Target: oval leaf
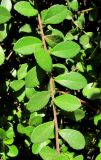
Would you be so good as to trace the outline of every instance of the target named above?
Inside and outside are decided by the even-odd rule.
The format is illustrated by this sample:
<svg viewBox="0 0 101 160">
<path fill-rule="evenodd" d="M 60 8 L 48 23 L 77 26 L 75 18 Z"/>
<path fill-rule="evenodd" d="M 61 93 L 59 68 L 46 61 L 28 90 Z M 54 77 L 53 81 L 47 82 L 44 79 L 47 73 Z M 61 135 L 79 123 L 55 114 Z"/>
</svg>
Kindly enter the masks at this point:
<svg viewBox="0 0 101 160">
<path fill-rule="evenodd" d="M 10 146 L 8 146 L 9 150 L 7 153 L 8 156 L 10 157 L 14 157 L 18 155 L 18 150 L 16 146 L 14 145 Z"/>
<path fill-rule="evenodd" d="M 60 75 L 55 78 L 55 81 L 61 85 L 70 89 L 77 90 L 81 89 L 85 87 L 87 83 L 87 81 L 84 76 L 79 73 L 75 72 L 68 72 L 70 73 L 62 74 Z"/>
<path fill-rule="evenodd" d="M 2 65 L 4 63 L 5 57 L 4 51 L 2 47 L 0 45 L 0 65 Z"/>
<path fill-rule="evenodd" d="M 50 93 L 47 91 L 41 91 L 43 92 L 38 92 L 32 96 L 27 105 L 27 109 L 31 112 L 37 111 L 41 109 L 46 106 L 46 105 L 48 102 L 50 97 Z"/>
<path fill-rule="evenodd" d="M 85 141 L 84 136 L 81 134 L 82 133 L 76 130 L 70 129 L 63 129 L 59 131 L 60 136 L 67 142 L 70 146 L 71 147 L 74 149 L 79 150 L 84 148 L 85 146 Z"/>
<path fill-rule="evenodd" d="M 15 91 L 17 91 L 21 89 L 25 84 L 25 81 L 23 80 L 15 80 L 10 83 L 10 87 Z"/>
<path fill-rule="evenodd" d="M 66 6 L 57 4 L 58 5 L 55 5 L 49 8 L 47 12 L 46 13 L 45 17 L 44 18 L 44 22 L 42 23 L 47 24 L 57 24 L 61 22 L 66 18 L 67 14 L 67 7 Z"/>
<path fill-rule="evenodd" d="M 2 6 L 0 6 L 0 24 L 4 23 L 8 21 L 9 21 L 10 17 L 11 19 L 11 14 L 10 13 L 7 9 Z"/>
<path fill-rule="evenodd" d="M 38 64 L 41 68 L 47 72 L 51 72 L 52 68 L 52 61 L 51 57 L 48 52 L 47 52 L 42 48 L 41 48 L 37 50 L 34 54 L 36 60 Z"/>
<path fill-rule="evenodd" d="M 76 56 L 80 51 L 80 47 L 76 42 L 70 41 L 64 41 L 66 42 L 62 42 L 58 44 L 51 50 L 51 54 L 58 57 L 63 58 L 72 58 Z"/>
<path fill-rule="evenodd" d="M 17 3 L 16 3 L 14 7 L 15 10 L 22 15 L 30 17 L 30 16 L 34 16 L 38 14 L 38 11 L 32 7 L 30 3 L 25 1 L 21 1 Z"/>
<path fill-rule="evenodd" d="M 70 112 L 74 111 L 80 107 L 81 105 L 80 101 L 77 97 L 70 94 L 66 94 L 56 97 L 54 101 L 57 106 L 62 109 L 66 111 Z"/>
<path fill-rule="evenodd" d="M 50 139 L 51 136 L 54 130 L 54 123 L 55 122 L 52 121 L 48 122 L 41 124 L 34 129 L 31 135 L 31 141 L 34 143 L 41 143 L 49 139 Z"/>
<path fill-rule="evenodd" d="M 17 41 L 14 45 L 14 48 L 13 48 L 15 52 L 20 53 L 18 54 L 28 55 L 34 53 L 35 49 L 38 47 L 42 46 L 42 44 L 41 40 L 35 37 L 29 36 L 25 36 L 27 37 L 23 37 Z"/>
</svg>

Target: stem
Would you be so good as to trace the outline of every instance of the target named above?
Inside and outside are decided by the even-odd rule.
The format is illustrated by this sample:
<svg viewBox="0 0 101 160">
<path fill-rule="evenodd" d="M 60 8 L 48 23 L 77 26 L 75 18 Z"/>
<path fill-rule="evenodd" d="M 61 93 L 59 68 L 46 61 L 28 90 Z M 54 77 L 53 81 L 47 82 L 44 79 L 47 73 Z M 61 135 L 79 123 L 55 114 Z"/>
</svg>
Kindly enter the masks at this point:
<svg viewBox="0 0 101 160">
<path fill-rule="evenodd" d="M 56 150 L 58 154 L 60 153 L 59 140 L 59 138 L 58 129 L 59 131 L 58 126 L 57 114 L 56 109 L 54 103 L 54 82 L 53 84 L 54 81 L 52 77 L 50 79 L 50 92 L 52 99 L 52 105 L 53 109 L 54 121 L 55 129 L 55 133 L 56 139 L 55 137 L 56 141 Z M 38 14 L 38 22 L 41 36 L 43 44 L 44 49 L 47 51 L 46 42 L 45 43 L 45 38 L 43 30 L 42 22 L 40 16 L 40 14 Z"/>
<path fill-rule="evenodd" d="M 78 11 L 78 14 L 88 12 L 94 9 L 95 8 L 89 8 L 84 10 Z"/>
</svg>

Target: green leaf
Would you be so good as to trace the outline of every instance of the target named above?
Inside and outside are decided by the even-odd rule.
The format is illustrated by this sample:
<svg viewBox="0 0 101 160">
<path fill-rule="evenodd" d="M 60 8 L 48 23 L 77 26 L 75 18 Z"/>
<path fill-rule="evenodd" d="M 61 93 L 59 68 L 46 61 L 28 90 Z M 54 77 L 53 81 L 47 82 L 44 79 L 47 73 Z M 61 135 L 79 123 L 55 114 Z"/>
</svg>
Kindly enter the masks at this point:
<svg viewBox="0 0 101 160">
<path fill-rule="evenodd" d="M 1 127 L 0 130 L 0 141 L 6 138 L 6 134 L 5 129 L 4 131 Z"/>
<path fill-rule="evenodd" d="M 35 58 L 38 64 L 41 68 L 47 72 L 51 72 L 52 68 L 52 61 L 51 57 L 47 51 L 46 51 L 42 48 L 39 49 L 34 52 L 34 54 Z"/>
<path fill-rule="evenodd" d="M 23 80 L 15 80 L 10 83 L 10 87 L 15 91 L 16 91 L 20 90 L 23 86 L 24 88 L 25 82 L 24 80 Z"/>
<path fill-rule="evenodd" d="M 95 83 L 90 83 L 86 85 L 82 92 L 85 97 L 92 100 L 101 99 L 101 88 L 97 88 Z"/>
<path fill-rule="evenodd" d="M 79 5 L 78 0 L 69 0 L 69 3 L 68 4 L 70 8 L 74 11 L 78 11 Z"/>
<path fill-rule="evenodd" d="M 67 142 L 70 146 L 71 147 L 74 149 L 79 150 L 84 148 L 85 146 L 85 141 L 84 137 L 81 133 L 81 132 L 78 131 L 73 129 L 63 129 L 59 131 L 60 136 Z"/>
<path fill-rule="evenodd" d="M 30 116 L 29 123 L 29 125 L 37 127 L 35 126 L 37 126 L 41 124 L 43 120 L 42 121 L 42 116 L 38 115 L 34 116 Z"/>
<path fill-rule="evenodd" d="M 97 125 L 98 125 L 98 122 L 101 121 L 101 113 L 97 114 L 94 116 L 94 124 Z"/>
<path fill-rule="evenodd" d="M 89 43 L 89 39 L 90 39 L 88 35 L 85 34 L 81 36 L 80 39 L 80 44 L 84 45 L 83 46 L 88 44 Z"/>
<path fill-rule="evenodd" d="M 41 124 L 34 129 L 31 135 L 31 141 L 34 143 L 41 143 L 49 139 L 50 139 L 51 136 L 54 130 L 54 123 L 55 122 L 52 121 L 48 122 Z"/>
<path fill-rule="evenodd" d="M 52 160 L 70 160 L 68 156 L 69 155 L 61 154 L 59 155 L 55 158 Z"/>
<path fill-rule="evenodd" d="M 0 25 L 0 42 L 1 42 L 7 37 L 9 30 L 11 26 L 8 24 L 4 24 Z"/>
<path fill-rule="evenodd" d="M 41 91 L 43 92 L 38 92 L 32 96 L 27 105 L 26 108 L 31 112 L 37 111 L 41 109 L 46 106 L 48 102 L 50 97 L 50 93 L 47 91 Z"/>
<path fill-rule="evenodd" d="M 12 5 L 11 0 L 2 0 L 1 3 L 1 5 L 5 7 L 7 9 L 9 10 L 7 11 L 11 11 L 12 7 Z"/>
<path fill-rule="evenodd" d="M 101 152 L 100 155 L 99 153 L 95 159 L 96 160 L 101 160 Z"/>
<path fill-rule="evenodd" d="M 33 88 L 27 88 L 26 86 L 25 91 L 26 97 L 29 99 L 36 93 L 38 92 Z"/>
<path fill-rule="evenodd" d="M 53 64 L 53 71 L 54 69 L 56 73 L 61 74 L 69 72 L 68 71 L 68 70 L 64 64 L 58 63 L 57 64 Z"/>
<path fill-rule="evenodd" d="M 61 22 L 66 18 L 67 14 L 67 7 L 66 6 L 57 4 L 58 5 L 54 5 L 50 7 L 46 13 L 45 17 L 44 15 L 44 19 L 43 23 L 46 24 L 57 24 Z"/>
<path fill-rule="evenodd" d="M 18 40 L 14 45 L 13 50 L 18 53 L 24 55 L 29 55 L 35 52 L 36 48 L 43 46 L 42 45 L 42 44 L 41 40 L 35 37 L 29 36 L 25 36 L 27 37 L 23 37 Z"/>
<path fill-rule="evenodd" d="M 59 108 L 64 110 L 68 112 L 70 112 L 74 111 L 80 107 L 81 105 L 80 101 L 77 97 L 70 94 L 64 94 L 55 98 L 54 102 Z"/>
<path fill-rule="evenodd" d="M 38 66 L 34 66 L 36 67 L 31 68 L 28 72 L 25 79 L 25 83 L 26 87 L 31 88 L 36 87 L 43 81 L 44 77 L 44 73 Z"/>
<path fill-rule="evenodd" d="M 21 65 L 17 72 L 17 74 L 18 80 L 20 80 L 26 77 L 27 73 L 28 65 L 29 64 L 25 63 Z"/>
<path fill-rule="evenodd" d="M 19 1 L 21 2 L 17 2 L 14 6 L 14 9 L 19 13 L 22 15 L 30 17 L 32 16 L 36 16 L 38 13 L 38 11 L 32 7 L 32 6 L 29 2 L 23 1 Z"/>
<path fill-rule="evenodd" d="M 79 73 L 75 72 L 70 72 L 68 73 L 62 74 L 56 77 L 55 80 L 55 81 L 61 85 L 70 89 L 77 90 L 81 89 L 85 87 L 87 83 L 87 81 L 84 76 Z"/>
<path fill-rule="evenodd" d="M 5 8 L 2 6 L 0 6 L 0 24 L 2 24 L 10 20 L 11 16 L 10 12 Z"/>
<path fill-rule="evenodd" d="M 53 149 L 48 146 L 47 146 L 43 148 L 42 149 L 39 154 L 40 154 L 41 158 L 44 160 L 55 160 L 56 156 L 57 158 L 57 153 L 55 149 Z"/>
<path fill-rule="evenodd" d="M 4 63 L 5 59 L 5 56 L 3 48 L 0 46 L 0 66 Z"/>
<path fill-rule="evenodd" d="M 27 33 L 31 33 L 32 31 L 31 25 L 26 23 L 27 24 L 25 24 L 19 29 L 19 33 L 23 32 Z"/>
<path fill-rule="evenodd" d="M 40 143 L 36 143 L 32 145 L 32 153 L 34 154 L 38 154 L 41 150 L 41 149 L 50 143 L 50 140 L 47 140 L 47 141 Z"/>
<path fill-rule="evenodd" d="M 77 156 L 72 160 L 84 160 L 84 157 L 81 155 L 79 155 Z"/>
<path fill-rule="evenodd" d="M 7 153 L 8 156 L 11 157 L 16 157 L 18 154 L 18 150 L 16 146 L 14 145 L 10 146 L 8 146 L 9 150 Z"/>
<path fill-rule="evenodd" d="M 80 47 L 76 42 L 70 41 L 64 41 L 66 42 L 62 42 L 58 44 L 51 50 L 51 54 L 57 57 L 64 58 L 72 58 L 76 56 L 80 51 Z"/>
</svg>

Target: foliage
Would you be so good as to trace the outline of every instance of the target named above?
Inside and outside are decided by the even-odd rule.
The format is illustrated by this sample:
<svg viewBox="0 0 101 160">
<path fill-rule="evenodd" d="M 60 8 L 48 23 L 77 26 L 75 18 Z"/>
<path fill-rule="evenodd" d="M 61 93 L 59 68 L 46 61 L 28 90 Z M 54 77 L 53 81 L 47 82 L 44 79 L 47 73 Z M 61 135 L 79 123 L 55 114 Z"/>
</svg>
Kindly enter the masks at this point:
<svg viewBox="0 0 101 160">
<path fill-rule="evenodd" d="M 101 74 L 100 70 L 101 60 L 101 33 L 100 29 L 101 21 L 101 17 L 100 12 L 101 4 L 100 0 L 93 1 L 71 0 L 40 0 L 1 0 L 0 3 L 0 159 L 4 160 L 9 159 L 19 159 L 68 160 L 101 160 L 101 128 L 100 124 L 101 118 Z"/>
</svg>

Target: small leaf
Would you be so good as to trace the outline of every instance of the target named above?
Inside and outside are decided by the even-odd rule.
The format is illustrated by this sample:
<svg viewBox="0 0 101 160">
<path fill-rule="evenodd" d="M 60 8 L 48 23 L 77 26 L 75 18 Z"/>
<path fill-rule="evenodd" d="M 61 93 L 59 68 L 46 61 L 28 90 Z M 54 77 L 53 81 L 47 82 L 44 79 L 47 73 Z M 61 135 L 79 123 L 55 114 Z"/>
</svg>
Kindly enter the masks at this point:
<svg viewBox="0 0 101 160">
<path fill-rule="evenodd" d="M 19 1 L 21 2 L 17 2 L 14 6 L 14 9 L 19 13 L 22 15 L 30 17 L 32 16 L 36 16 L 38 13 L 38 11 L 32 7 L 32 6 L 29 2 L 23 1 Z"/>
<path fill-rule="evenodd" d="M 26 86 L 25 91 L 26 97 L 29 99 L 36 93 L 38 92 L 33 88 L 27 88 Z"/>
<path fill-rule="evenodd" d="M 69 3 L 68 4 L 70 8 L 74 11 L 78 11 L 79 5 L 78 0 L 69 0 Z"/>
<path fill-rule="evenodd" d="M 80 47 L 76 42 L 70 41 L 64 41 L 66 42 L 62 42 L 58 44 L 51 50 L 51 54 L 57 57 L 64 58 L 72 58 L 76 56 L 80 51 Z"/>
<path fill-rule="evenodd" d="M 10 12 L 5 8 L 2 6 L 0 6 L 0 24 L 4 23 L 10 20 L 11 16 Z"/>
<path fill-rule="evenodd" d="M 15 91 L 16 91 L 20 90 L 23 86 L 24 88 L 25 82 L 24 80 L 23 80 L 15 80 L 10 83 L 10 87 Z"/>
<path fill-rule="evenodd" d="M 32 31 L 31 25 L 26 23 L 27 24 L 25 24 L 19 29 L 19 33 L 23 32 L 27 33 L 31 33 Z"/>
<path fill-rule="evenodd" d="M 57 158 L 57 153 L 55 149 L 53 149 L 48 146 L 47 146 L 43 148 L 42 149 L 39 154 L 40 154 L 41 158 L 44 160 L 55 160 L 56 156 Z"/>
<path fill-rule="evenodd" d="M 41 68 L 47 72 L 51 72 L 52 68 L 52 61 L 51 57 L 47 51 L 46 52 L 43 48 L 39 48 L 41 49 L 36 50 L 34 54 L 36 60 L 38 64 Z"/>
<path fill-rule="evenodd" d="M 6 138 L 6 134 L 5 129 L 4 131 L 1 127 L 0 130 L 0 141 Z"/>
<path fill-rule="evenodd" d="M 66 18 L 67 14 L 67 7 L 66 6 L 57 4 L 58 5 L 53 5 L 53 6 L 49 8 L 44 17 L 44 19 L 43 23 L 46 24 L 57 24 L 61 22 Z"/>
<path fill-rule="evenodd" d="M 97 114 L 94 116 L 94 124 L 97 125 L 98 125 L 99 120 L 101 123 L 101 113 Z"/>
<path fill-rule="evenodd" d="M 36 87 L 43 81 L 44 77 L 44 73 L 38 66 L 34 66 L 36 67 L 31 68 L 28 72 L 25 79 L 25 83 L 26 87 L 31 88 Z"/>
<path fill-rule="evenodd" d="M 83 155 L 79 155 L 77 156 L 72 160 L 84 160 L 84 159 Z"/>
<path fill-rule="evenodd" d="M 55 98 L 54 102 L 59 108 L 64 110 L 70 112 L 74 111 L 80 107 L 81 105 L 80 101 L 77 97 L 70 94 L 64 94 Z"/>
<path fill-rule="evenodd" d="M 0 45 L 0 66 L 4 63 L 5 57 L 4 51 L 2 47 Z"/>
<path fill-rule="evenodd" d="M 1 3 L 1 5 L 8 9 L 8 11 L 11 11 L 12 7 L 12 5 L 11 0 L 2 0 Z"/>
<path fill-rule="evenodd" d="M 32 96 L 27 105 L 27 109 L 31 112 L 37 111 L 41 109 L 46 106 L 48 102 L 50 97 L 50 93 L 47 91 L 41 91 L 43 92 L 38 92 Z"/>
<path fill-rule="evenodd" d="M 68 73 L 62 74 L 56 77 L 55 80 L 55 81 L 61 85 L 70 89 L 77 90 L 81 89 L 85 87 L 87 83 L 87 81 L 84 76 L 79 73 L 75 72 L 70 72 Z"/>
<path fill-rule="evenodd" d="M 10 146 L 8 146 L 9 150 L 7 153 L 8 156 L 11 157 L 16 157 L 18 154 L 18 150 L 16 146 L 14 145 Z"/>
<path fill-rule="evenodd" d="M 26 77 L 27 73 L 28 64 L 26 63 L 25 63 L 21 65 L 17 72 L 18 81 L 19 80 L 20 80 Z"/>
<path fill-rule="evenodd" d="M 41 124 L 34 129 L 31 135 L 31 141 L 34 143 L 41 143 L 49 139 L 50 139 L 51 136 L 54 130 L 54 123 L 55 122 L 52 121 L 48 122 Z"/>
<path fill-rule="evenodd" d="M 42 44 L 41 40 L 35 37 L 29 36 L 25 36 L 27 37 L 23 37 L 21 38 L 15 43 L 13 48 L 15 52 L 16 52 L 23 55 L 29 55 L 33 53 L 35 52 L 33 51 L 35 51 L 37 47 L 41 47 L 42 45 Z"/>
<path fill-rule="evenodd" d="M 63 129 L 59 131 L 60 136 L 67 142 L 70 146 L 71 147 L 74 149 L 79 150 L 84 148 L 85 146 L 85 141 L 84 137 L 79 131 L 71 129 Z"/>
</svg>

